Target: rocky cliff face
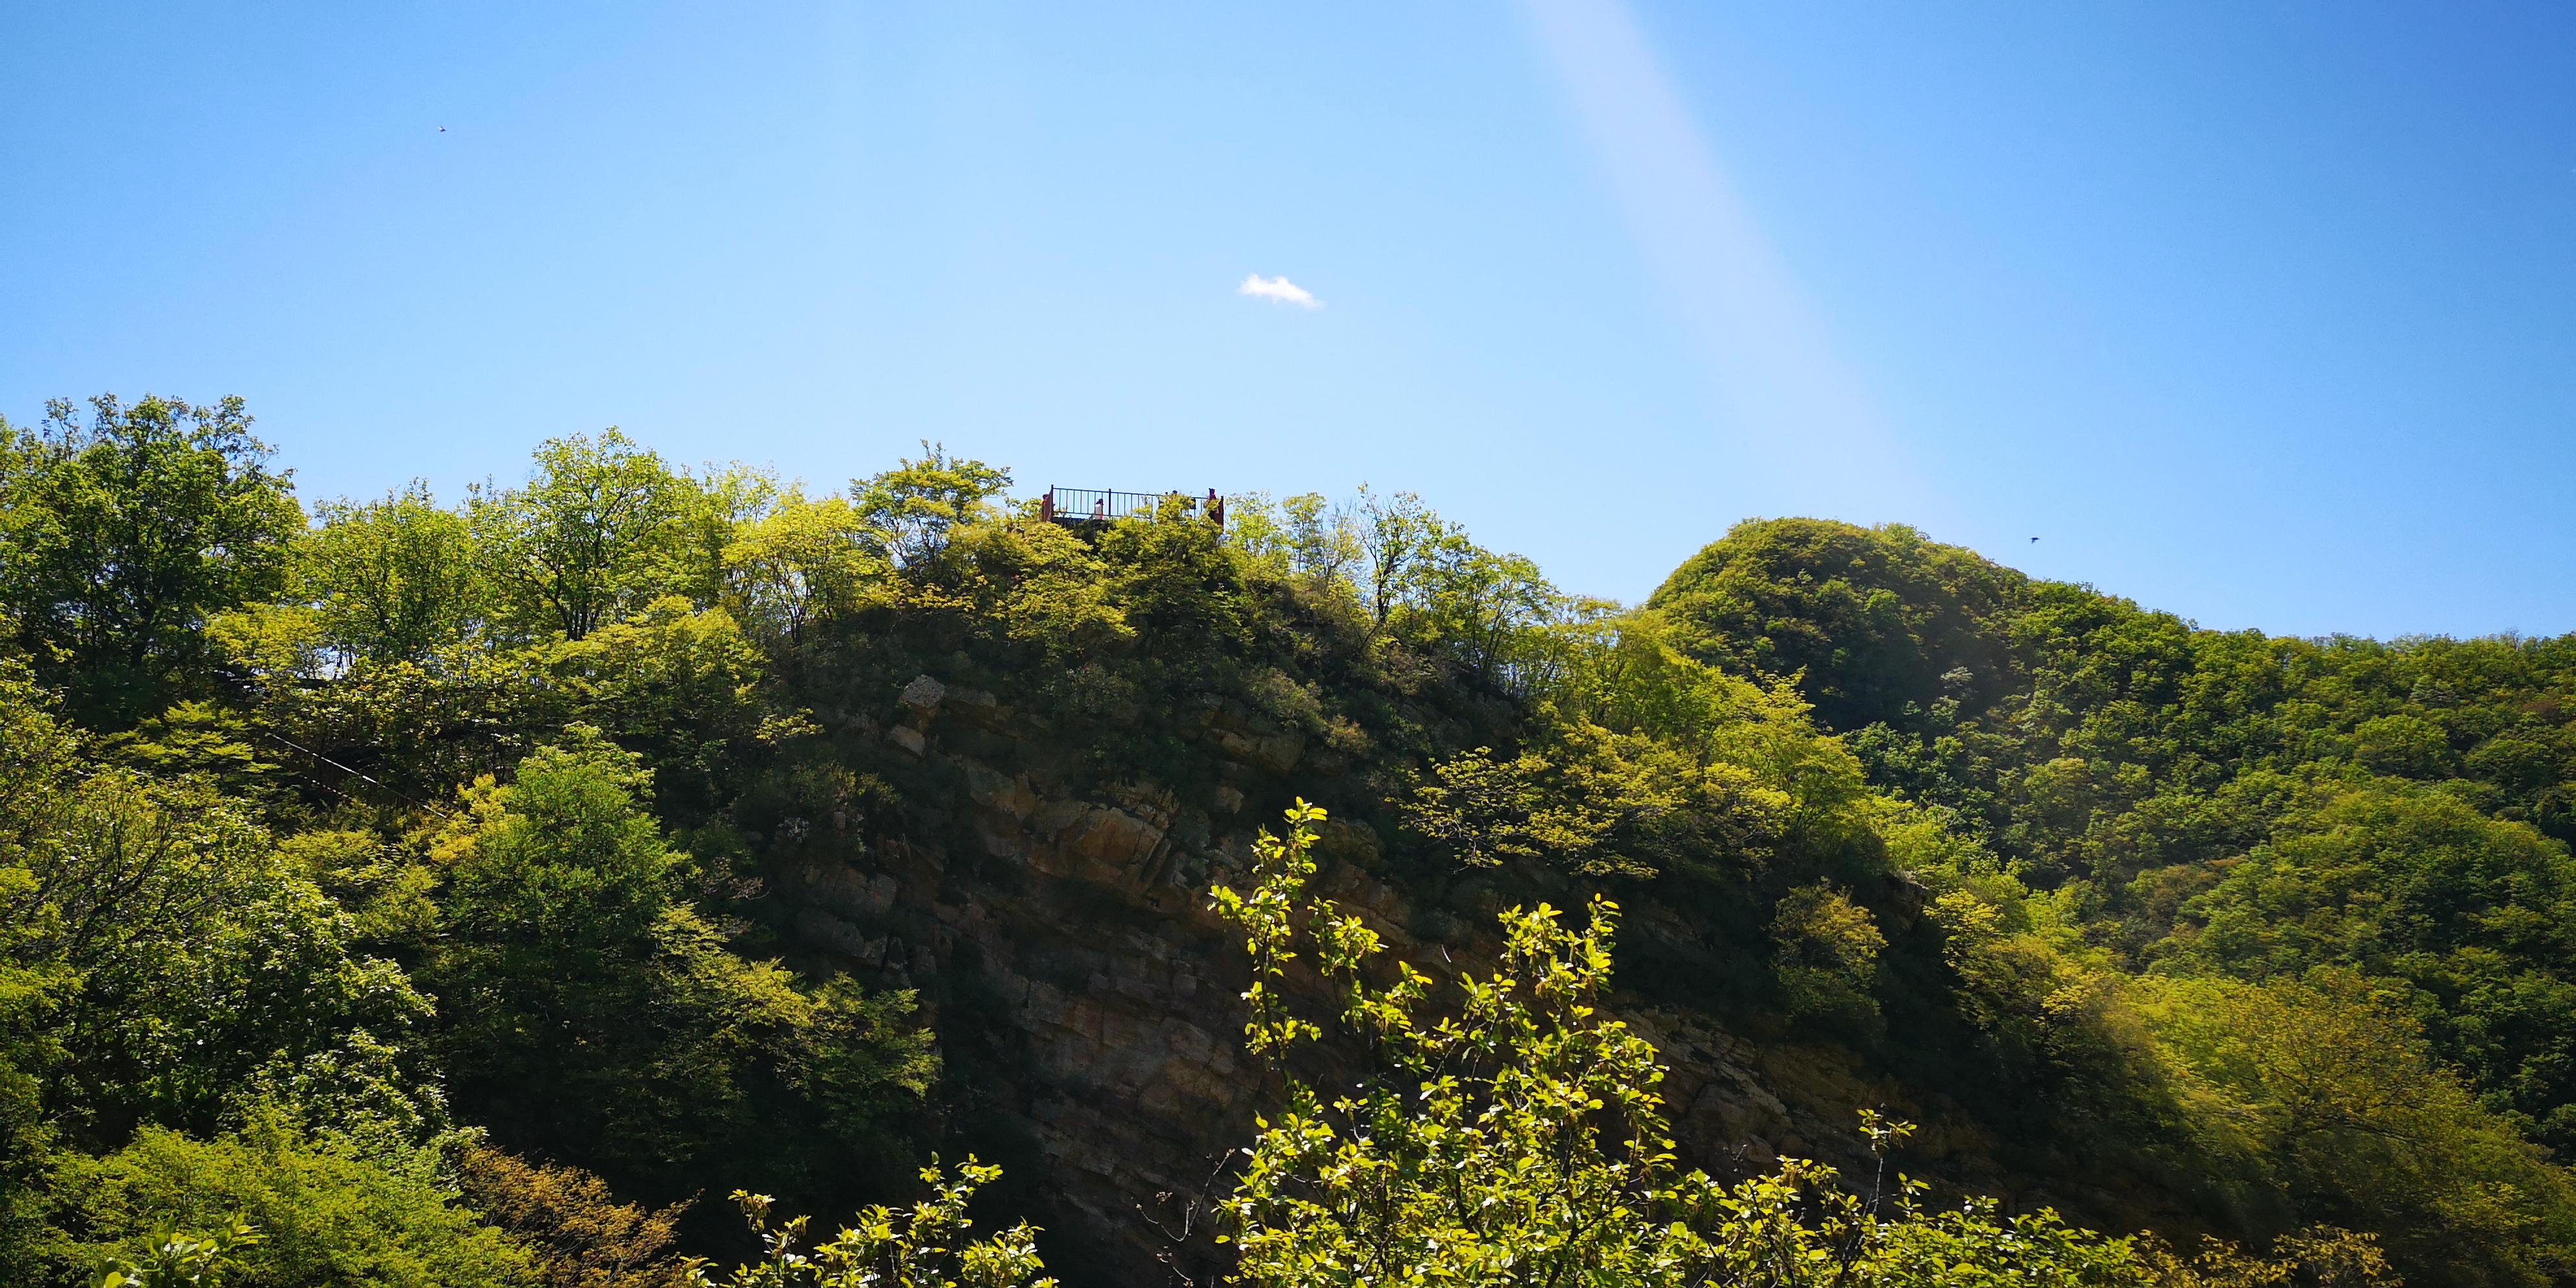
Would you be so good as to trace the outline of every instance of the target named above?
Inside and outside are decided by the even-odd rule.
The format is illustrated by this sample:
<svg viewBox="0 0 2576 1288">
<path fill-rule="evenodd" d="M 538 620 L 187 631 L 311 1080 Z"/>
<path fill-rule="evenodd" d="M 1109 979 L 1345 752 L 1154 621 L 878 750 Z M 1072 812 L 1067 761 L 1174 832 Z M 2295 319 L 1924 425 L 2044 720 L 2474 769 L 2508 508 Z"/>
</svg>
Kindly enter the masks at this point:
<svg viewBox="0 0 2576 1288">
<path fill-rule="evenodd" d="M 897 720 L 854 723 L 909 764 L 908 819 L 945 815 L 947 823 L 871 844 L 858 859 L 814 861 L 779 884 L 793 938 L 805 949 L 923 992 L 943 1035 L 979 1023 L 1012 1068 L 994 1111 L 1033 1142 L 1045 1161 L 1035 1182 L 1051 1258 L 1077 1281 L 1163 1284 L 1177 1262 L 1205 1278 L 1205 1233 L 1179 1254 L 1146 1216 L 1176 1223 L 1185 1199 L 1208 1192 L 1218 1162 L 1250 1135 L 1262 1087 L 1239 1048 L 1246 970 L 1240 940 L 1212 914 L 1207 891 L 1249 869 L 1249 842 L 1288 798 L 1307 753 L 1306 740 L 1227 706 L 1207 707 L 1199 744 L 1215 764 L 1217 786 L 1190 799 L 1151 784 L 1077 792 L 1073 753 L 1036 734 L 991 695 L 922 677 L 903 690 Z M 1862 1082 L 1833 1051 L 1745 1043 L 1693 1010 L 1669 1005 L 1626 1012 L 1671 1064 L 1667 1102 L 1685 1158 L 1715 1170 L 1767 1162 L 1775 1152 L 1842 1154 L 1854 1106 L 1903 1101 L 1890 1086 Z M 1434 890 L 1398 888 L 1368 828 L 1337 821 L 1320 844 L 1322 892 L 1368 915 L 1394 953 L 1440 980 L 1483 967 L 1498 945 L 1488 930 L 1505 901 L 1493 879 L 1439 882 Z M 1624 940 L 1658 936 L 1687 951 L 1693 931 L 1668 912 L 1632 907 Z M 1559 903 L 1582 898 L 1554 878 Z M 1552 873 L 1513 874 L 1545 887 Z"/>
</svg>

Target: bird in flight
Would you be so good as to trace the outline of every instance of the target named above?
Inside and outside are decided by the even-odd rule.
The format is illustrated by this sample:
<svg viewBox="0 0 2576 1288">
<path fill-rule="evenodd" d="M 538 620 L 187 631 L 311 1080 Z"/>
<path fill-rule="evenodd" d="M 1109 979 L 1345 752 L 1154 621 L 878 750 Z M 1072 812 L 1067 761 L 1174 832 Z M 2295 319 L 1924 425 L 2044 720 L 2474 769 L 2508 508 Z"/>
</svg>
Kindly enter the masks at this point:
<svg viewBox="0 0 2576 1288">
<path fill-rule="evenodd" d="M 447 132 L 447 127 L 442 125 L 438 127 L 438 132 Z"/>
<path fill-rule="evenodd" d="M 2036 543 L 2040 538 L 2036 536 L 2033 536 L 2029 539 L 2032 543 Z"/>
</svg>

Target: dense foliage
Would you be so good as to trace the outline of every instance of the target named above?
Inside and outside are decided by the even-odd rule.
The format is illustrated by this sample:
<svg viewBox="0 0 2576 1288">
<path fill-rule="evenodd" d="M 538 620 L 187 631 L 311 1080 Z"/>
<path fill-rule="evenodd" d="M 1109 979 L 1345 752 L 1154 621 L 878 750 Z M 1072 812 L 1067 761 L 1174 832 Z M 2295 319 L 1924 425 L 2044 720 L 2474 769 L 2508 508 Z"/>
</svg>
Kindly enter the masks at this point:
<svg viewBox="0 0 2576 1288">
<path fill-rule="evenodd" d="M 1185 872 L 1251 939 L 1251 1053 L 1268 1062 L 1267 1110 L 1207 1207 L 1230 1242 L 1201 1248 L 1249 1282 L 1549 1282 L 2535 1284 L 2576 1275 L 2576 1190 L 2556 1153 L 2575 1145 L 2576 642 L 2299 640 L 2207 632 L 2080 587 L 2038 582 L 1906 531 L 1782 519 L 1739 526 L 1635 610 L 1560 594 L 1528 560 L 1487 550 L 1411 494 L 1231 498 L 1222 529 L 1187 507 L 1107 525 L 1040 523 L 1001 469 L 933 447 L 829 496 L 740 467 L 682 470 L 613 431 L 541 444 L 526 479 L 443 505 L 422 486 L 304 509 L 239 405 L 101 399 L 0 440 L 0 1281 L 674 1288 L 730 1263 L 735 1284 L 1037 1283 L 1042 1233 L 968 1217 L 1028 1196 L 965 1153 L 1016 1149 L 980 1108 L 1020 1074 L 967 983 L 806 947 L 778 886 L 907 843 L 981 853 L 953 804 L 981 787 L 906 749 L 906 686 L 931 671 L 1057 752 L 1064 795 L 1331 799 L 1239 870 Z M 1846 1185 L 1826 1162 L 1672 1157 L 1654 1048 L 1611 1016 L 1629 1004 L 1676 1008 L 1853 1071 L 1941 1137 L 1935 1181 Z M 1437 981 L 1305 884 L 1318 865 L 1349 861 L 1424 894 L 1414 940 L 1466 956 Z M 2066 1195 L 2059 1210 L 2008 1216 L 1978 1185 L 2005 1176 Z M 1613 976 L 1611 897 L 1644 923 Z M 818 1241 L 771 1207 L 858 1219 Z M 754 1241 L 706 1196 L 740 1192 Z M 1592 904 L 1578 930 L 1539 900 Z"/>
<path fill-rule="evenodd" d="M 1784 519 L 1744 524 L 1679 569 L 1649 604 L 1689 655 L 1799 684 L 1881 789 L 1942 826 L 1938 841 L 1892 835 L 1895 859 L 1933 887 L 1965 1009 L 2001 1053 L 2107 1124 L 2100 1098 L 2148 1070 L 2238 1204 L 2304 1211 L 2383 1230 L 2401 1255 L 2430 1263 L 2493 1256 L 2477 1273 L 2514 1279 L 2563 1275 L 2572 1215 L 2564 1175 L 2549 1156 L 2576 1144 L 2576 978 L 2568 940 L 2576 650 L 2567 639 L 2300 640 L 2207 631 L 2083 587 L 2032 581 L 1907 530 Z"/>
</svg>

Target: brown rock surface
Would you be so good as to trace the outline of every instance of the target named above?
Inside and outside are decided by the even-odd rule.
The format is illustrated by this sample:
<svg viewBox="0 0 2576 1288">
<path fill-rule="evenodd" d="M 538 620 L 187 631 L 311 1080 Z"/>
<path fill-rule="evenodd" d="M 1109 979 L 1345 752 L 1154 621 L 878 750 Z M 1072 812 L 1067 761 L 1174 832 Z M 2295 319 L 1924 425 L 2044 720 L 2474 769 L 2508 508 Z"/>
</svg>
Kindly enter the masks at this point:
<svg viewBox="0 0 2576 1288">
<path fill-rule="evenodd" d="M 1209 792 L 1225 829 L 1149 787 L 1103 794 L 1108 800 L 1050 793 L 1048 775 L 942 751 L 934 735 L 919 750 L 958 782 L 955 816 L 978 853 L 953 855 L 924 840 L 885 841 L 842 867 L 819 866 L 779 885 L 789 932 L 804 950 L 927 991 L 949 1043 L 959 990 L 971 989 L 993 1040 L 1012 1052 L 1011 1083 L 994 1112 L 1037 1146 L 1045 1174 L 1034 1178 L 1049 1257 L 1075 1283 L 1167 1284 L 1166 1247 L 1137 1212 L 1163 1194 L 1197 1195 L 1224 1154 L 1249 1138 L 1263 1083 L 1238 1050 L 1245 971 L 1240 938 L 1211 913 L 1208 889 L 1242 872 L 1261 819 L 1232 785 Z M 1627 1014 L 1673 1066 L 1664 1092 L 1684 1156 L 1713 1169 L 1770 1156 L 1793 1140 L 1833 1142 L 1849 1136 L 1850 1108 L 1877 1100 L 1828 1056 L 1762 1053 L 1687 1010 L 1634 1008 Z M 1369 916 L 1394 954 L 1441 979 L 1482 969 L 1495 949 L 1491 913 L 1504 905 L 1484 879 L 1460 884 L 1460 913 L 1425 914 L 1380 870 L 1378 837 L 1336 819 L 1320 891 Z M 1303 738 L 1216 730 L 1211 737 L 1234 763 L 1220 766 L 1229 780 L 1248 782 L 1296 763 Z M 1041 740 L 992 725 L 1025 766 L 1045 763 Z"/>
</svg>

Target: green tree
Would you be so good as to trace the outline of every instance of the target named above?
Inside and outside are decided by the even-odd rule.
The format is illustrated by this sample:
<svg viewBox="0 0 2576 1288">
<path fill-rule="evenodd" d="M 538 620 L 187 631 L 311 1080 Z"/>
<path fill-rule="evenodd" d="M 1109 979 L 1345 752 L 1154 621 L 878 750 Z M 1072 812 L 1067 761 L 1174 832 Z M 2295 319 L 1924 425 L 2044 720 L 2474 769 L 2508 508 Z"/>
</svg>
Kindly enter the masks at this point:
<svg viewBox="0 0 2576 1288">
<path fill-rule="evenodd" d="M 1109 576 L 1108 596 L 1118 607 L 1122 622 L 1134 629 L 1137 651 L 1164 663 L 1236 653 L 1249 643 L 1250 622 L 1245 609 L 1243 569 L 1214 527 L 1190 520 L 1176 501 L 1167 501 L 1164 512 L 1152 520 L 1129 520 L 1113 525 L 1094 542 Z"/>
<path fill-rule="evenodd" d="M 2183 1077 L 2194 1125 L 2218 1156 L 2241 1149 L 2259 1161 L 2265 1179 L 2301 1217 L 2373 1230 L 2387 1242 L 2395 1264 L 2419 1281 L 2493 1285 L 2558 1283 L 2576 1260 L 2576 1183 L 2435 1061 L 2412 1023 L 2355 974 L 2323 970 L 2306 978 L 2255 985 L 2208 979 L 2151 982 L 2143 1008 L 2163 1049 Z"/>
<path fill-rule="evenodd" d="M 47 683 L 66 693 L 74 713 L 93 726 L 114 728 L 154 712 L 201 681 L 207 658 L 203 630 L 211 614 L 274 597 L 284 584 L 289 543 L 304 526 L 288 474 L 268 470 L 269 449 L 250 434 L 251 419 L 237 397 L 207 408 L 150 396 L 130 406 L 101 394 L 85 427 L 68 401 L 51 401 L 45 421 L 31 432 L 0 423 L 0 597 L 18 641 Z"/>
<path fill-rule="evenodd" d="M 269 836 L 236 808 L 193 783 L 161 784 L 109 771 L 73 786 L 60 827 L 28 856 L 35 883 L 10 913 L 38 931 L 22 951 L 69 976 L 52 1022 L 65 1055 L 54 1081 L 54 1113 L 88 1139 L 113 1145 L 141 1123 L 156 1122 L 203 1132 L 221 1127 L 263 1096 L 292 1095 L 326 1117 L 363 1115 L 427 1128 L 441 1125 L 437 1094 L 417 1054 L 403 1045 L 428 1008 L 397 965 L 359 952 L 353 920 L 278 852 Z"/>
<path fill-rule="evenodd" d="M 48 844 L 64 808 L 63 785 L 78 744 L 53 716 L 47 699 L 18 664 L 0 663 L 0 1282 L 25 1282 L 36 1276 L 36 1237 L 44 1227 L 42 1185 L 57 1134 L 45 1093 L 66 1055 L 58 1022 L 62 1001 L 77 984 L 77 974 L 51 949 L 58 917 L 40 897 L 47 881 L 38 871 L 50 861 L 37 852 Z"/>
<path fill-rule="evenodd" d="M 1294 570 L 1320 584 L 1331 584 L 1343 579 L 1363 554 L 1355 518 L 1350 506 L 1330 506 L 1321 494 L 1307 493 L 1287 497 L 1281 504 L 1284 527 Z"/>
<path fill-rule="evenodd" d="M 1844 893 L 1820 884 L 1794 888 L 1778 903 L 1770 929 L 1774 944 L 1774 968 L 1794 1014 L 1824 1017 L 1876 1018 L 1879 1006 L 1872 993 L 1886 941 L 1875 920 Z"/>
<path fill-rule="evenodd" d="M 535 651 L 574 720 L 616 731 L 616 740 L 655 767 L 656 792 L 665 803 L 684 807 L 683 817 L 704 817 L 722 806 L 725 784 L 742 781 L 769 708 L 759 693 L 767 659 L 724 607 L 693 611 L 687 600 L 669 595 L 579 640 L 556 641 Z"/>
<path fill-rule="evenodd" d="M 252 1117 L 240 1131 L 202 1140 L 154 1127 L 111 1155 L 66 1160 L 56 1183 L 68 1229 L 56 1252 L 59 1262 L 150 1257 L 173 1229 L 233 1231 L 247 1225 L 259 1235 L 255 1242 L 232 1238 L 215 1263 L 227 1270 L 213 1283 L 276 1288 L 536 1288 L 538 1278 L 529 1253 L 460 1202 L 443 1178 L 438 1150 L 305 1129 L 284 1114 L 272 1110 Z"/>
<path fill-rule="evenodd" d="M 1645 876 L 1694 867 L 1741 877 L 1757 873 L 1775 856 L 1792 820 L 1794 801 L 1737 765 L 1705 762 L 1655 739 L 1574 725 L 1543 747 L 1504 759 L 1481 747 L 1436 764 L 1401 807 L 1408 828 L 1440 844 L 1467 866 L 1488 866 L 1508 860 L 1536 861 L 1591 875 Z"/>
<path fill-rule="evenodd" d="M 1352 533 L 1358 549 L 1359 588 L 1366 605 L 1381 629 L 1413 590 L 1420 568 L 1456 530 L 1412 492 L 1399 492 L 1381 496 L 1360 485 Z"/>
<path fill-rule="evenodd" d="M 63 1056 L 60 1039 L 50 1022 L 72 980 L 67 970 L 28 952 L 34 928 L 0 924 L 0 1280 L 22 1282 L 33 1275 L 33 1244 L 42 1225 L 43 1200 L 40 1191 L 56 1136 L 45 1102 L 45 1080 L 56 1072 Z M 0 906 L 19 907 L 37 882 L 29 870 L 0 863 Z"/>
<path fill-rule="evenodd" d="M 875 530 L 849 501 L 838 496 L 808 501 L 799 490 L 790 489 L 768 513 L 739 527 L 722 555 L 729 574 L 730 600 L 745 619 L 792 643 L 803 639 L 809 626 L 855 610 L 868 587 L 881 580 L 888 568 L 883 557 L 872 549 Z"/>
<path fill-rule="evenodd" d="M 0 726 L 14 752 L 0 763 L 0 980 L 0 1054 L 23 1070 L 42 1069 L 44 1132 L 57 1128 L 78 1144 L 114 1146 L 142 1123 L 156 1122 L 203 1132 L 229 1124 L 263 1098 L 294 1095 L 317 1120 L 365 1116 L 429 1129 L 441 1124 L 437 1094 L 417 1055 L 401 1046 L 427 1008 L 397 966 L 359 951 L 355 925 L 240 806 L 217 795 L 200 776 L 164 780 L 127 770 L 86 765 L 24 677 L 0 677 Z"/>
<path fill-rule="evenodd" d="M 316 605 L 328 645 L 352 659 L 417 662 L 460 640 L 476 618 L 479 597 L 472 534 L 464 517 L 438 506 L 424 483 L 418 483 L 369 503 L 329 502 L 317 507 L 322 525 L 302 542 L 297 563 L 300 589 Z"/>
<path fill-rule="evenodd" d="M 1743 674 L 1799 676 L 1824 725 L 1841 733 L 1879 721 L 1911 728 L 1944 699 L 1976 709 L 2005 690 L 2014 666 L 2007 616 L 2025 594 L 2026 579 L 1961 548 L 1934 543 L 1902 524 L 1866 529 L 1813 519 L 1748 520 L 1677 568 L 1647 602 L 1670 621 L 1678 645 L 1693 657 Z"/>
<path fill-rule="evenodd" d="M 2567 965 L 2576 954 L 2576 862 L 2562 844 L 2524 823 L 2491 819 L 2446 791 L 2381 780 L 2361 787 L 2331 787 L 2286 817 L 2277 832 L 2179 910 L 2186 931 L 2158 952 L 2171 963 L 2250 978 L 2296 977 L 2318 966 L 2337 966 L 2404 983 L 2419 999 L 2416 1009 L 2441 1054 L 2474 1076 L 2482 1089 L 2530 1117 L 2556 1143 L 2576 1138 L 2576 982 Z"/>
<path fill-rule="evenodd" d="M 691 517 L 699 498 L 692 483 L 613 428 L 596 435 L 549 439 L 535 452 L 536 470 L 526 487 L 475 494 L 467 508 L 483 571 L 500 594 L 503 615 L 521 634 L 537 638 L 554 631 L 576 641 L 617 616 L 688 581 L 692 553 Z"/>
<path fill-rule="evenodd" d="M 689 858 L 671 847 L 644 806 L 651 775 L 590 728 L 574 726 L 569 743 L 530 755 L 507 787 L 483 779 L 437 840 L 433 857 L 450 871 L 441 927 L 423 974 L 441 1004 L 444 1049 L 457 1103 L 509 1145 L 584 1163 L 623 1183 L 659 1190 L 711 1172 L 809 1187 L 833 1182 L 829 1165 L 874 1145 L 917 1102 L 936 1070 L 926 1035 L 909 1027 L 910 994 L 866 995 L 842 980 L 807 987 L 775 964 L 740 959 L 685 897 Z"/>
<path fill-rule="evenodd" d="M 931 560 L 946 546 L 951 532 L 960 525 L 993 516 L 992 500 L 1011 486 L 1010 472 L 977 460 L 953 456 L 940 445 L 923 441 L 921 457 L 902 460 L 895 468 L 851 483 L 850 496 L 858 518 L 874 536 L 875 552 L 907 568 Z"/>
<path fill-rule="evenodd" d="M 1410 578 L 1416 589 L 1415 608 L 1407 623 L 1407 636 L 1448 656 L 1470 680 L 1495 687 L 1526 679 L 1544 628 L 1560 615 L 1564 600 L 1530 560 L 1518 555 L 1499 555 L 1474 544 L 1454 529 L 1444 534 L 1417 557 Z"/>
</svg>

